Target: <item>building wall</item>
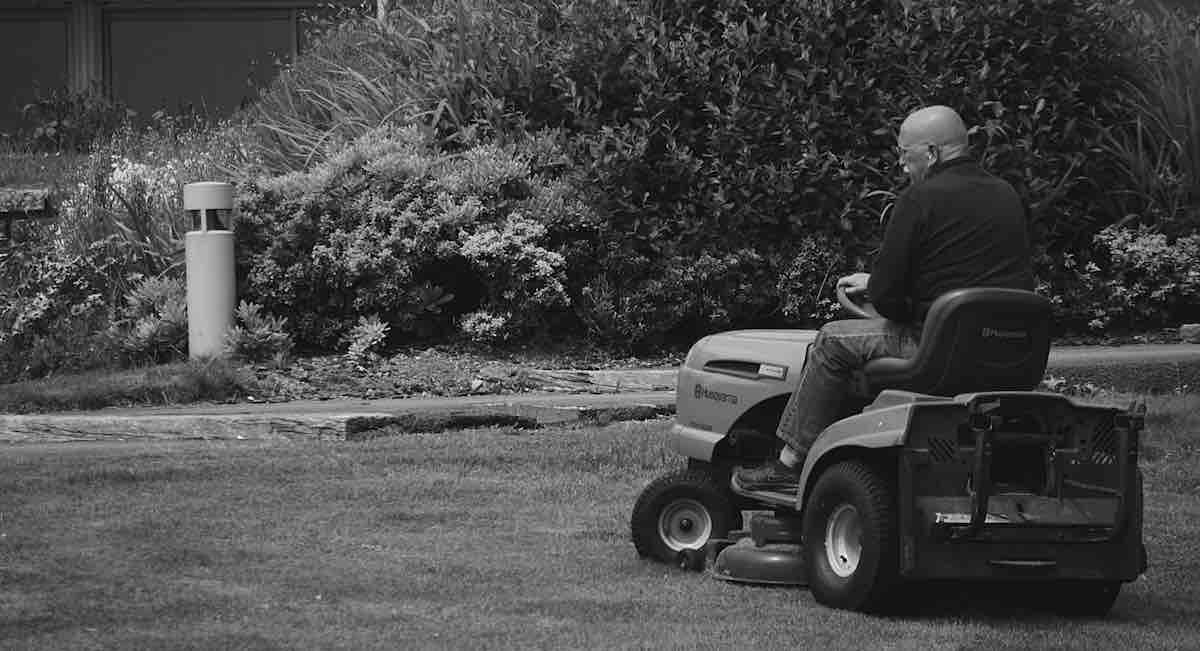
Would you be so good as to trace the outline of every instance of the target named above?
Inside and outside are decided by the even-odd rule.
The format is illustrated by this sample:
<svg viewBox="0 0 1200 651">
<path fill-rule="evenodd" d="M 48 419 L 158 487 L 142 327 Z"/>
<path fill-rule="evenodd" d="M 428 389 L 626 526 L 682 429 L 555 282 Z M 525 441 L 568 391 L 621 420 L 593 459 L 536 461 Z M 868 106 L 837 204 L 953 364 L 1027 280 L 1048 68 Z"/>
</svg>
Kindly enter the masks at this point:
<svg viewBox="0 0 1200 651">
<path fill-rule="evenodd" d="M 295 48 L 296 32 L 294 18 L 288 10 L 125 10 L 105 13 L 104 25 L 106 40 L 106 77 L 110 91 L 141 114 L 147 115 L 161 107 L 169 110 L 196 109 L 225 116 L 254 97 L 256 88 L 270 81 L 279 62 L 290 60 Z"/>
<path fill-rule="evenodd" d="M 0 12 L 0 76 L 0 132 L 7 131 L 20 115 L 21 107 L 28 103 L 41 90 L 51 90 L 62 87 L 67 83 L 68 71 L 67 51 L 68 31 L 68 14 L 61 9 L 10 11 Z"/>
<path fill-rule="evenodd" d="M 22 126 L 20 108 L 38 97 L 67 88 L 78 91 L 92 88 L 104 90 L 146 117 L 161 108 L 173 111 L 192 107 L 214 116 L 226 116 L 255 96 L 255 87 L 269 82 L 279 62 L 290 60 L 297 52 L 300 36 L 299 11 L 326 3 L 321 0 L 9 0 L 0 4 L 0 104 L 0 132 L 10 132 Z"/>
</svg>

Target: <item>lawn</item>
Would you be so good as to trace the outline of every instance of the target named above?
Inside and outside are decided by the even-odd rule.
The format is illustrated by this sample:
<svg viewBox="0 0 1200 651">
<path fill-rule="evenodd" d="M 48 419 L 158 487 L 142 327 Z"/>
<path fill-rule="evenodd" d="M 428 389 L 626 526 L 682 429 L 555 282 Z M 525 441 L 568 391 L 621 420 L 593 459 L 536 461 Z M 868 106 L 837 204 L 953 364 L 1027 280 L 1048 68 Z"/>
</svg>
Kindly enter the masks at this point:
<svg viewBox="0 0 1200 651">
<path fill-rule="evenodd" d="M 987 604 L 979 591 L 930 594 L 931 603 L 902 618 L 871 617 L 821 608 L 804 590 L 746 587 L 638 560 L 628 539 L 628 513 L 641 486 L 679 461 L 662 451 L 665 420 L 582 429 L 488 429 L 388 437 L 362 443 L 180 443 L 9 447 L 0 458 L 0 643 L 6 649 L 163 649 L 654 648 L 997 649 L 1200 648 L 1200 566 L 1192 544 L 1200 537 L 1200 470 L 1195 466 L 1200 397 L 1154 397 L 1148 435 L 1146 536 L 1152 566 L 1148 574 L 1125 589 L 1107 620 L 1066 620 L 1021 608 L 1019 603 Z"/>
</svg>

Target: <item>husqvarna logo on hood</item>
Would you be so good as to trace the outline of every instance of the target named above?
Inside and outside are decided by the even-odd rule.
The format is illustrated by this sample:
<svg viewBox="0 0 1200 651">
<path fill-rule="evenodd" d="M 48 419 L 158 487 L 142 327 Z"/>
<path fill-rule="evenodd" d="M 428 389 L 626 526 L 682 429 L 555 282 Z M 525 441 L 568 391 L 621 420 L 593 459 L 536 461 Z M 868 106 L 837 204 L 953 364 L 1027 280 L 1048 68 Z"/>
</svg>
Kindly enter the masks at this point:
<svg viewBox="0 0 1200 651">
<path fill-rule="evenodd" d="M 698 383 L 694 389 L 694 397 L 697 399 L 704 399 L 733 404 L 738 404 L 738 397 L 733 394 L 714 391 L 707 389 L 702 385 Z"/>
</svg>

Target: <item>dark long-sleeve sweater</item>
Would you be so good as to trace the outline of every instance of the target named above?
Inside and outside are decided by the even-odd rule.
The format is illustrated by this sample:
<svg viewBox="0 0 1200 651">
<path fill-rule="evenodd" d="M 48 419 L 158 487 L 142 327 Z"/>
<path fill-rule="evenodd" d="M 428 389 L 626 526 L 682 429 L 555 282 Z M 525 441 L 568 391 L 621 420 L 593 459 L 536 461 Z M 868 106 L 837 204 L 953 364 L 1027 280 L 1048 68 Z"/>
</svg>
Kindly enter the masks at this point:
<svg viewBox="0 0 1200 651">
<path fill-rule="evenodd" d="M 902 322 L 922 321 L 930 304 L 941 294 L 959 288 L 981 286 L 1033 289 L 1032 254 L 1027 228 L 1027 211 L 1017 193 L 1009 183 L 989 173 L 969 158 L 957 158 L 934 166 L 925 180 L 906 189 L 895 202 L 870 278 L 868 292 L 872 302 L 880 314 L 889 319 Z"/>
</svg>

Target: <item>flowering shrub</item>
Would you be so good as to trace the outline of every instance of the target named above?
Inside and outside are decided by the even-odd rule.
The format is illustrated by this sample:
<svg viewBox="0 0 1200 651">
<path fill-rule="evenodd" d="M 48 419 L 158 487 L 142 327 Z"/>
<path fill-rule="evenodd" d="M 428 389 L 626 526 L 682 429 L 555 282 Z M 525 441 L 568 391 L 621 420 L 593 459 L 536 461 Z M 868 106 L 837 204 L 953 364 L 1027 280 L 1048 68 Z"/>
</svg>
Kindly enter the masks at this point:
<svg viewBox="0 0 1200 651">
<path fill-rule="evenodd" d="M 298 346 L 328 349 L 335 347 L 362 316 L 375 315 L 397 335 L 423 337 L 446 332 L 461 315 L 481 310 L 506 317 L 496 336 L 523 335 L 555 318 L 558 311 L 569 304 L 563 270 L 564 258 L 549 247 L 557 219 L 583 211 L 570 189 L 532 170 L 538 155 L 518 147 L 476 143 L 456 155 L 436 151 L 428 133 L 411 128 L 375 130 L 335 152 L 308 171 L 263 178 L 239 188 L 240 219 L 237 228 L 244 296 L 263 305 L 269 311 L 292 316 Z M 477 321 L 465 321 L 468 334 L 494 338 L 471 327 Z"/>
<path fill-rule="evenodd" d="M 1115 328 L 1126 330 L 1141 327 L 1157 327 L 1200 318 L 1200 233 L 1169 240 L 1166 235 L 1146 228 L 1134 229 L 1110 227 L 1095 236 L 1095 261 L 1084 263 L 1083 269 L 1076 269 L 1078 286 L 1072 301 L 1057 299 L 1062 310 L 1077 321 L 1085 321 L 1088 329 L 1099 331 Z M 1066 264 L 1073 267 L 1077 264 L 1070 258 Z"/>
<path fill-rule="evenodd" d="M 480 275 L 485 287 L 483 306 L 471 319 L 464 319 L 460 329 L 469 336 L 480 341 L 494 341 L 505 338 L 510 334 L 527 331 L 544 321 L 543 311 L 564 309 L 569 303 L 564 282 L 565 257 L 538 244 L 545 239 L 547 228 L 515 211 L 501 224 L 490 224 L 470 234 L 463 232 L 459 252 Z"/>
<path fill-rule="evenodd" d="M 97 243 L 95 257 L 57 255 L 59 251 L 46 241 L 48 235 L 25 231 L 22 249 L 14 251 L 0 262 L 0 377 L 12 380 L 36 378 L 60 369 L 81 370 L 111 363 L 112 358 L 109 342 L 96 334 L 109 324 L 110 312 L 102 276 L 96 269 L 114 261 L 105 256 L 106 243 Z"/>
<path fill-rule="evenodd" d="M 781 300 L 781 309 L 784 315 L 790 319 L 813 325 L 823 323 L 834 318 L 840 309 L 834 293 L 837 280 L 848 271 L 845 259 L 837 245 L 826 237 L 810 236 L 802 239 L 793 260 L 781 276 L 777 287 Z"/>
</svg>

